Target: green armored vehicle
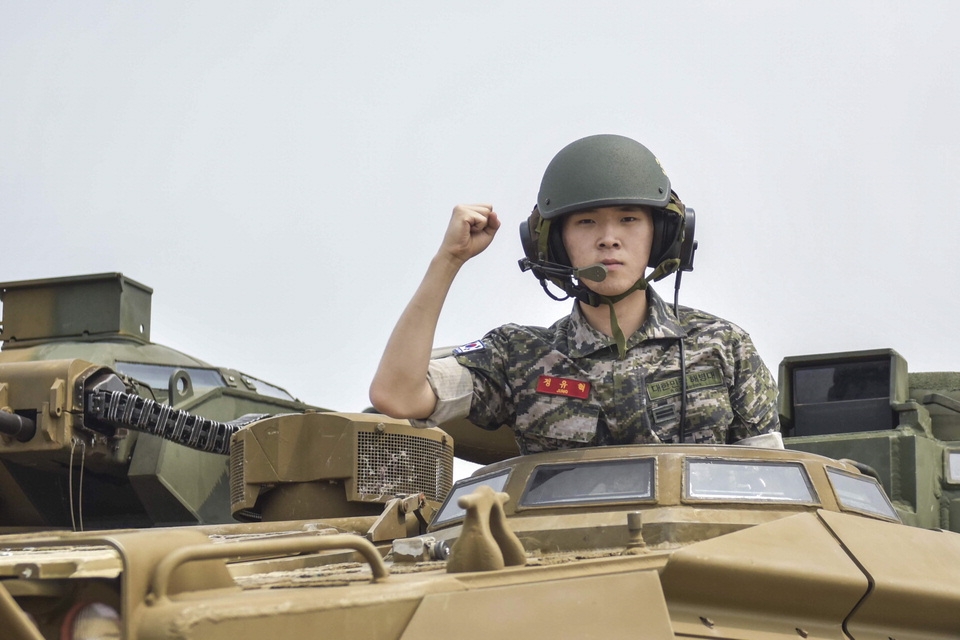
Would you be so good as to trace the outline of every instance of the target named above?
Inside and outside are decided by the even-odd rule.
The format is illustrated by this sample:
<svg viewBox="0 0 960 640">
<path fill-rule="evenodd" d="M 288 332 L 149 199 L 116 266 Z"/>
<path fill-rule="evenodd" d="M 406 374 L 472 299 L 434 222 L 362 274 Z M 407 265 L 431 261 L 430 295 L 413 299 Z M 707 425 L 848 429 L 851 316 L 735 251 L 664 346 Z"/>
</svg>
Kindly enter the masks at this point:
<svg viewBox="0 0 960 640">
<path fill-rule="evenodd" d="M 393 447 L 426 442 L 432 456 L 428 469 L 434 501 L 442 498 L 452 481 L 452 442 L 444 446 L 441 432 L 416 432 L 406 424 L 387 420 L 396 442 L 380 447 L 386 438 L 352 447 L 363 454 L 366 468 L 352 464 L 346 435 L 358 431 L 351 425 L 364 424 L 372 430 L 385 420 L 349 419 L 297 400 L 281 388 L 237 370 L 216 366 L 150 341 L 152 289 L 118 273 L 0 283 L 3 312 L 0 358 L 0 532 L 53 528 L 92 529 L 234 522 L 229 477 L 229 436 L 240 427 L 266 415 L 315 413 L 321 415 L 330 454 L 298 469 L 280 465 L 276 481 L 325 482 L 330 513 L 344 514 L 352 481 L 365 472 L 371 495 L 353 500 L 349 513 L 379 511 L 389 498 L 369 476 L 390 485 L 399 466 L 379 463 L 408 450 Z M 270 514 L 281 495 L 289 500 L 288 492 L 265 492 L 258 509 Z M 422 485 L 407 480 L 408 493 Z"/>
<path fill-rule="evenodd" d="M 908 372 L 907 361 L 892 349 L 878 350 L 791 357 L 781 362 L 779 374 L 781 423 L 786 447 L 836 458 L 855 460 L 862 470 L 878 478 L 905 523 L 926 528 L 943 528 L 960 533 L 960 372 Z"/>
<path fill-rule="evenodd" d="M 14 639 L 354 638 L 492 637 L 933 639 L 960 635 L 960 536 L 957 516 L 957 392 L 954 374 L 908 374 L 902 357 L 888 350 L 789 358 L 781 365 L 781 407 L 787 450 L 738 446 L 658 445 L 593 448 L 514 457 L 510 437 L 477 438 L 484 433 L 462 422 L 424 431 L 376 414 L 346 414 L 289 406 L 238 419 L 247 407 L 205 416 L 178 396 L 178 372 L 154 380 L 123 367 L 146 362 L 124 357 L 94 363 L 73 352 L 0 364 L 3 418 L 1 513 L 17 515 L 25 503 L 35 516 L 50 517 L 30 481 L 49 475 L 59 479 L 42 486 L 59 500 L 59 528 L 72 503 L 89 511 L 90 478 L 97 474 L 99 499 L 109 505 L 109 486 L 148 513 L 155 494 L 130 488 L 136 448 L 155 439 L 172 456 L 183 450 L 205 451 L 222 465 L 227 495 L 221 507 L 240 523 L 206 520 L 192 526 L 67 531 L 41 522 L 22 532 L 0 536 L 0 631 Z M 465 457 L 492 463 L 454 484 L 450 481 L 454 440 Z M 10 294 L 5 292 L 4 357 L 16 352 L 6 309 Z M 209 397 L 240 397 L 242 389 L 230 387 Z M 109 525 L 108 507 L 97 524 Z"/>
</svg>

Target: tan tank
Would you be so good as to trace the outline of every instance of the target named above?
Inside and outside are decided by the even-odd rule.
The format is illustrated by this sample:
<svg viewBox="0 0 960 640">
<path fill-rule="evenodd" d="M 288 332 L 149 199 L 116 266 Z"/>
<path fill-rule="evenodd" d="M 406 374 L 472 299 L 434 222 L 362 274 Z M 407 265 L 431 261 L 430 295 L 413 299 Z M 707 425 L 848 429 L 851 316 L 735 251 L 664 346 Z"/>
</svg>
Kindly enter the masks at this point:
<svg viewBox="0 0 960 640">
<path fill-rule="evenodd" d="M 409 536 L 424 500 L 411 496 L 391 501 L 382 516 L 96 533 L 49 533 L 0 537 L 0 625 L 14 638 L 236 639 L 241 638 L 425 638 L 430 637 L 495 638 L 949 638 L 960 630 L 960 534 L 903 525 L 878 482 L 853 465 L 802 452 L 727 446 L 638 446 L 601 448 L 533 455 L 493 464 L 457 484 L 423 535 Z"/>
<path fill-rule="evenodd" d="M 229 469 L 227 509 L 243 523 L 87 531 L 44 530 L 0 536 L 0 633 L 5 639 L 87 639 L 419 638 L 735 638 L 940 639 L 960 636 L 960 534 L 953 532 L 960 450 L 951 374 L 910 374 L 895 351 L 881 351 L 788 358 L 781 367 L 781 412 L 790 450 L 726 446 L 642 446 L 583 449 L 501 459 L 450 486 L 450 461 L 455 441 L 443 430 L 421 430 L 376 414 L 345 414 L 307 409 L 233 422 L 204 418 L 138 393 L 127 373 L 79 358 L 0 364 L 0 391 L 5 394 L 3 460 L 66 478 L 77 483 L 122 464 L 121 450 L 132 437 L 156 437 L 173 451 L 185 448 L 213 449 Z M 474 452 L 493 459 L 510 453 L 508 440 L 475 441 Z M 81 440 L 85 467 L 63 475 Z M 17 504 L 4 488 L 0 504 Z M 825 456 L 798 448 L 829 450 Z"/>
</svg>

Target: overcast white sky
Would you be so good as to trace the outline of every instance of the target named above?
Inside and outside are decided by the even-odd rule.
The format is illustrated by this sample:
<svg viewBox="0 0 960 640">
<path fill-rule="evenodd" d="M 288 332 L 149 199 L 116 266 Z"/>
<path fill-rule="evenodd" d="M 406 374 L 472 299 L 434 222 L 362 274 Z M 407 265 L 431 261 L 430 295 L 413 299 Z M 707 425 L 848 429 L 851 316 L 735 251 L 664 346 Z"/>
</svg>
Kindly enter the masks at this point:
<svg viewBox="0 0 960 640">
<path fill-rule="evenodd" d="M 569 311 L 569 303 L 552 302 L 515 263 L 521 252 L 516 230 L 535 201 L 542 171 L 559 148 L 585 134 L 618 133 L 639 139 L 659 156 L 681 198 L 698 212 L 696 271 L 684 276 L 680 302 L 732 319 L 749 331 L 772 371 L 786 355 L 886 347 L 898 349 L 913 370 L 960 370 L 958 237 L 960 201 L 960 2 L 451 2 L 57 2 L 0 0 L 0 281 L 117 271 L 154 288 L 152 338 L 215 364 L 232 366 L 285 387 L 305 401 L 344 411 L 367 406 L 367 387 L 393 323 L 418 283 L 456 202 L 492 201 L 505 224 L 490 250 L 467 265 L 453 289 L 439 327 L 437 344 L 462 344 L 507 321 L 546 325 Z M 658 288 L 672 298 L 672 278 Z"/>
</svg>

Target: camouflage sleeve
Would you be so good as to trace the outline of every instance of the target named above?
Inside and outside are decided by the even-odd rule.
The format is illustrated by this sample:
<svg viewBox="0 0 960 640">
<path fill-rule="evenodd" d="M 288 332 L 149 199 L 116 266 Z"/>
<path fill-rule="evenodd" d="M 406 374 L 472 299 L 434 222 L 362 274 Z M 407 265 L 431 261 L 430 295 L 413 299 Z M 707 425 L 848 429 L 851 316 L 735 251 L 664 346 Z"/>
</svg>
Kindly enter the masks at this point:
<svg viewBox="0 0 960 640">
<path fill-rule="evenodd" d="M 730 391 L 730 401 L 735 416 L 728 432 L 728 442 L 734 443 L 745 438 L 773 432 L 779 432 L 780 426 L 777 406 L 778 390 L 775 380 L 757 352 L 748 334 L 742 333 L 732 346 L 735 363 L 735 375 L 734 384 Z"/>
<path fill-rule="evenodd" d="M 469 370 L 461 365 L 452 357 L 445 357 L 429 361 L 428 365 L 427 380 L 437 398 L 437 404 L 432 414 L 423 420 L 414 419 L 410 420 L 411 425 L 418 428 L 436 427 L 449 420 L 466 417 L 469 412 L 473 390 L 472 376 Z"/>
<path fill-rule="evenodd" d="M 468 419 L 474 424 L 485 429 L 494 430 L 505 424 L 513 428 L 515 421 L 515 407 L 512 390 L 510 385 L 508 364 L 511 360 L 510 325 L 490 331 L 482 340 L 455 351 L 455 357 L 459 363 L 470 370 L 473 380 L 473 393 Z"/>
</svg>

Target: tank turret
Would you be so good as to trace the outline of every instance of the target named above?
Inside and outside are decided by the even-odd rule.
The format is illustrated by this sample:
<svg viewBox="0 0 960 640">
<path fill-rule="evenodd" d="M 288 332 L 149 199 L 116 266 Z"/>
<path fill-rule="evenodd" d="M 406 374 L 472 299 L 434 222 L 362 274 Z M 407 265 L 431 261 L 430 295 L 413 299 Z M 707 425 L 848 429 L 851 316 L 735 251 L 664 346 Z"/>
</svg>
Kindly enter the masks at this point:
<svg viewBox="0 0 960 640">
<path fill-rule="evenodd" d="M 960 372 L 909 372 L 907 360 L 891 348 L 860 351 L 801 355 L 784 358 L 779 369 L 779 411 L 785 447 L 853 461 L 879 480 L 905 523 L 925 528 L 944 528 L 960 532 Z M 490 433 L 475 428 L 464 418 L 440 425 L 457 440 L 457 455 L 485 465 L 520 454 L 512 433 L 506 426 Z M 450 349 L 437 349 L 433 357 L 449 356 Z"/>
<path fill-rule="evenodd" d="M 397 493 L 420 494 L 425 486 L 431 502 L 441 501 L 452 482 L 452 439 L 438 430 L 417 431 L 405 423 L 379 416 L 339 414 L 300 401 L 279 387 L 232 368 L 218 367 L 150 340 L 151 289 L 116 272 L 97 275 L 0 283 L 3 312 L 0 358 L 0 531 L 53 528 L 90 529 L 235 522 L 234 513 L 246 520 L 378 514 Z M 230 459 L 238 466 L 245 452 L 254 461 L 266 461 L 273 475 L 255 472 L 256 465 L 230 482 Z M 231 440 L 238 431 L 270 416 L 276 416 L 237 438 L 237 450 L 231 451 Z M 300 446 L 293 453 L 309 453 L 314 457 L 293 459 L 283 443 L 295 440 Z"/>
</svg>

